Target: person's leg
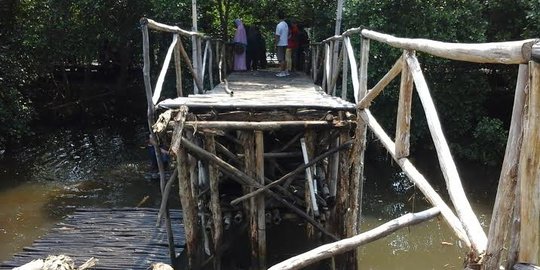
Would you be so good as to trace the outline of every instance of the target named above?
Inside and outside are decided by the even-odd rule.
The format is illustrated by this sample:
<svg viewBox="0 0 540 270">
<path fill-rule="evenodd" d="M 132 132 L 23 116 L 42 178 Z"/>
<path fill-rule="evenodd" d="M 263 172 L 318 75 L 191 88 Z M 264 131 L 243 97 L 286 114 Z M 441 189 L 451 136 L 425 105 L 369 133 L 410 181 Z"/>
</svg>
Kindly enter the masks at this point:
<svg viewBox="0 0 540 270">
<path fill-rule="evenodd" d="M 285 61 L 286 63 L 286 70 L 287 72 L 292 71 L 292 57 L 293 49 L 291 48 L 287 48 L 286 51 Z"/>
</svg>

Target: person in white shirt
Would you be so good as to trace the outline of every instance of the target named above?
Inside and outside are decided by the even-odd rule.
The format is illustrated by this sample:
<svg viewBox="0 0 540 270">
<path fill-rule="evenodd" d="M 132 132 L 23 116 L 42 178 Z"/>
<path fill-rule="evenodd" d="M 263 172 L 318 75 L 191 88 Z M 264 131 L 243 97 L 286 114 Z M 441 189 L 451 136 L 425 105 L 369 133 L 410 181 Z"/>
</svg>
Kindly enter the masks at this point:
<svg viewBox="0 0 540 270">
<path fill-rule="evenodd" d="M 285 56 L 288 43 L 288 37 L 289 31 L 287 23 L 285 21 L 285 16 L 283 12 L 279 10 L 278 17 L 280 20 L 276 27 L 275 36 L 275 43 L 277 55 L 277 58 L 279 62 L 280 68 L 280 72 L 275 75 L 281 77 L 290 76 L 286 69 L 286 63 Z"/>
</svg>

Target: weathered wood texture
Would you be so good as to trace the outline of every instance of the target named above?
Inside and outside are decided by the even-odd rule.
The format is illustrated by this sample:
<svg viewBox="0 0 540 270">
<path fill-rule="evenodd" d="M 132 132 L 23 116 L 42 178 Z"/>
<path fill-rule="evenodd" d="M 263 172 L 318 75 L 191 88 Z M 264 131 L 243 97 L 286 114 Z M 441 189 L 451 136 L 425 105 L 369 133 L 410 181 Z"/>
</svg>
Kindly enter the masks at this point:
<svg viewBox="0 0 540 270">
<path fill-rule="evenodd" d="M 506 148 L 505 155 L 501 171 L 492 217 L 490 224 L 485 260 L 482 266 L 484 270 L 497 269 L 502 257 L 502 248 L 507 238 L 511 223 L 510 221 L 513 215 L 517 180 L 517 169 L 523 134 L 522 124 L 523 122 L 523 114 L 526 95 L 525 91 L 528 83 L 528 65 L 520 65 L 518 75 L 515 93 L 511 123 Z"/>
<path fill-rule="evenodd" d="M 487 244 L 487 237 L 465 194 L 459 175 L 441 126 L 435 106 L 425 79 L 422 72 L 417 58 L 413 55 L 407 55 L 406 60 L 412 74 L 417 91 L 424 109 L 428 125 L 436 150 L 441 170 L 446 182 L 448 192 L 455 208 L 458 216 L 465 230 L 474 250 L 477 256 L 485 252 Z"/>
<path fill-rule="evenodd" d="M 396 157 L 401 158 L 409 156 L 410 140 L 410 124 L 412 116 L 411 110 L 412 106 L 413 84 L 413 79 L 408 65 L 404 65 L 402 69 L 401 76 L 400 91 L 396 124 L 395 142 L 396 144 Z M 414 52 L 408 51 L 403 52 L 403 59 L 409 54 L 414 54 Z"/>
<path fill-rule="evenodd" d="M 158 210 L 145 208 L 121 208 L 119 209 L 79 209 L 58 224 L 43 237 L 37 240 L 29 247 L 24 248 L 22 252 L 15 254 L 12 259 L 0 264 L 0 269 L 10 269 L 27 263 L 35 259 L 43 259 L 52 254 L 64 254 L 73 258 L 77 266 L 94 256 L 98 261 L 92 269 L 100 270 L 113 269 L 134 269 L 147 270 L 153 263 L 164 262 L 169 262 L 167 236 L 164 228 L 155 226 Z M 171 218 L 173 223 L 174 234 L 178 236 L 176 246 L 177 252 L 181 251 L 185 242 L 182 221 L 182 214 L 177 210 L 171 210 Z"/>
<path fill-rule="evenodd" d="M 519 261 L 534 264 L 539 264 L 540 238 L 540 135 L 540 63 L 532 61 L 529 64 L 530 82 L 529 97 L 527 105 L 528 110 L 525 115 L 524 134 L 518 168 L 518 177 L 520 178 L 521 200 L 521 230 L 519 254 Z"/>
<path fill-rule="evenodd" d="M 259 71 L 256 73 L 247 72 L 241 73 L 233 73 L 229 75 L 228 80 L 229 88 L 235 93 L 232 96 L 224 91 L 225 83 L 217 85 L 214 89 L 203 94 L 194 94 L 184 97 L 163 100 L 157 105 L 162 108 L 177 108 L 183 105 L 187 105 L 190 109 L 201 108 L 230 109 L 261 109 L 263 110 L 285 108 L 289 109 L 300 108 L 328 109 L 345 110 L 354 111 L 354 104 L 343 100 L 337 97 L 333 97 L 323 92 L 320 87 L 314 84 L 309 77 L 299 74 L 292 74 L 291 76 L 279 78 L 274 75 L 274 72 L 264 71 Z"/>
<path fill-rule="evenodd" d="M 410 50 L 415 50 L 425 52 L 440 57 L 455 60 L 480 63 L 491 63 L 514 64 L 526 63 L 529 59 L 522 55 L 522 47 L 535 41 L 534 39 L 506 42 L 482 43 L 449 43 L 425 39 L 420 39 L 400 38 L 385 34 L 365 29 L 360 31 L 363 37 L 379 41 L 390 45 L 394 47 Z"/>
<path fill-rule="evenodd" d="M 442 215 L 448 224 L 454 231 L 457 236 L 469 247 L 471 244 L 460 221 L 440 196 L 433 188 L 425 178 L 414 166 L 409 160 L 408 158 L 397 159 L 395 152 L 395 145 L 390 138 L 384 131 L 383 129 L 367 108 L 361 114 L 362 118 L 367 122 L 373 132 L 393 158 L 406 174 L 409 179 L 413 182 L 429 201 L 440 209 Z"/>
</svg>

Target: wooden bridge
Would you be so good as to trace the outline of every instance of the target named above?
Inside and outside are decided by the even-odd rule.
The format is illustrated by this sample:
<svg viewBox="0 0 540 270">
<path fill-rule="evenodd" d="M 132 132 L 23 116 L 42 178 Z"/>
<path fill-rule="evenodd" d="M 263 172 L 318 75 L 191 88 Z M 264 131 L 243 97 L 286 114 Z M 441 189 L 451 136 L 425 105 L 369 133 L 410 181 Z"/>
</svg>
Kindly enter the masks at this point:
<svg viewBox="0 0 540 270">
<path fill-rule="evenodd" d="M 232 48 L 223 42 L 198 33 L 144 19 L 141 21 L 144 47 L 144 75 L 148 106 L 148 123 L 151 135 L 162 143 L 170 142 L 170 151 L 176 158 L 175 174 L 167 182 L 160 164 L 163 199 L 159 215 L 166 216 L 168 195 L 173 181 L 178 181 L 186 231 L 186 246 L 190 268 L 199 269 L 203 261 L 211 260 L 215 269 L 221 269 L 222 240 L 230 215 L 245 216 L 249 238 L 252 269 L 267 269 L 267 259 L 265 223 L 277 211 L 289 211 L 306 222 L 306 235 L 327 244 L 275 265 L 269 269 L 297 269 L 324 259 L 333 267 L 340 269 L 357 269 L 355 249 L 403 227 L 430 219 L 440 214 L 466 247 L 466 267 L 473 269 L 493 269 L 518 267 L 517 261 L 538 265 L 540 244 L 540 134 L 540 66 L 534 59 L 540 59 L 537 40 L 474 44 L 447 43 L 422 39 L 404 39 L 366 29 L 352 29 L 311 46 L 311 80 L 301 75 L 278 79 L 268 72 L 227 74 Z M 511 129 L 489 232 L 485 232 L 467 199 L 418 58 L 417 51 L 452 60 L 485 63 L 519 65 Z M 432 209 L 398 218 L 368 232 L 360 232 L 365 141 L 368 128 L 374 134 L 409 178 L 433 205 Z M 451 201 L 448 205 L 409 160 L 409 146 L 412 96 L 414 88 L 420 98 Z M 401 78 L 395 134 L 392 139 L 380 125 L 369 109 L 372 102 L 398 74 Z M 379 42 L 403 52 L 387 73 L 372 88 L 368 87 L 368 67 L 370 42 Z M 172 41 L 155 85 L 151 83 L 149 53 L 149 29 L 172 33 Z M 163 82 L 174 53 L 177 97 L 161 98 Z M 194 82 L 193 95 L 182 94 L 191 91 L 182 86 L 183 68 L 187 68 Z M 360 54 L 355 53 L 351 40 L 355 34 L 361 38 Z M 184 38 L 190 39 L 193 55 L 189 57 L 184 47 Z M 349 82 L 353 87 L 353 100 L 347 101 Z M 209 241 L 213 244 L 204 252 L 201 244 Z M 312 84 L 322 78 L 322 86 Z"/>
</svg>

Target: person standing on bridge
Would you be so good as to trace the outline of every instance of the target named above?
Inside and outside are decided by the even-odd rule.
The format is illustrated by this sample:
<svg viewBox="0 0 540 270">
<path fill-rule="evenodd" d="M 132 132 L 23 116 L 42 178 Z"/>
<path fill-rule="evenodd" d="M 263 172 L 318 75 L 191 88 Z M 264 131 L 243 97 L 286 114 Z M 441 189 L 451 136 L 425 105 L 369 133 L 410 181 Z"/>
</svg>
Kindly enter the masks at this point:
<svg viewBox="0 0 540 270">
<path fill-rule="evenodd" d="M 234 66 L 233 71 L 247 71 L 246 62 L 246 57 L 247 37 L 245 27 L 240 19 L 235 19 L 234 22 L 236 28 L 236 32 L 234 38 Z"/>
<path fill-rule="evenodd" d="M 280 20 L 276 27 L 275 36 L 275 45 L 276 49 L 277 57 L 280 67 L 280 72 L 275 75 L 278 77 L 284 77 L 289 75 L 286 69 L 287 67 L 285 56 L 288 43 L 288 37 L 289 31 L 287 23 L 285 21 L 285 16 L 283 12 L 279 10 L 278 17 Z"/>
</svg>

